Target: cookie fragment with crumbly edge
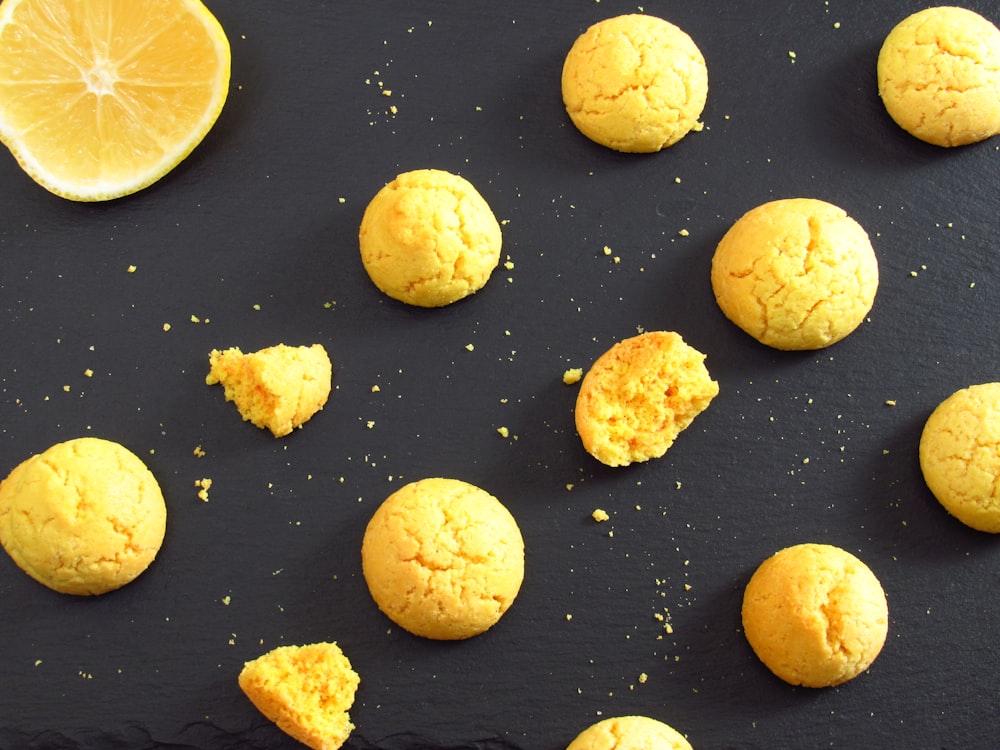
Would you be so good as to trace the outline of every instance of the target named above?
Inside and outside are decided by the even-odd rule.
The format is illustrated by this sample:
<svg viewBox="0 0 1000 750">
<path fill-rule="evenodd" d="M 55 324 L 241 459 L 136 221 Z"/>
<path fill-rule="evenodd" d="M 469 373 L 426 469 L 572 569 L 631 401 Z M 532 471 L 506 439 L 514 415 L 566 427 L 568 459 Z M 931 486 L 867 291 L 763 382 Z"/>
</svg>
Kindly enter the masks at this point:
<svg viewBox="0 0 1000 750">
<path fill-rule="evenodd" d="M 617 342 L 593 363 L 582 380 L 575 407 L 576 428 L 586 451 L 606 465 L 615 467 L 662 457 L 679 435 L 710 403 L 719 391 L 718 383 L 712 379 L 704 363 L 705 355 L 688 345 L 677 332 L 654 330 Z"/>
<path fill-rule="evenodd" d="M 360 678 L 338 645 L 332 642 L 322 642 L 302 646 L 294 645 L 278 647 L 245 664 L 238 677 L 240 688 L 260 712 L 287 734 L 314 750 L 336 750 L 344 744 L 355 727 L 348 712 L 353 705 Z"/>
<path fill-rule="evenodd" d="M 222 384 L 226 400 L 234 403 L 244 419 L 261 428 L 269 429 L 275 437 L 283 437 L 300 427 L 325 406 L 332 387 L 332 364 L 325 348 L 320 343 L 309 346 L 291 346 L 280 344 L 250 353 L 244 353 L 237 347 L 212 351 L 209 356 L 210 371 L 206 377 L 206 385 Z"/>
<path fill-rule="evenodd" d="M 975 143 L 1000 134 L 1000 29 L 986 18 L 969 9 L 951 6 L 937 6 L 923 9 L 903 19 L 887 35 L 879 52 L 876 69 L 878 90 L 887 112 L 902 129 L 925 142 L 944 147 L 953 147 Z"/>
<path fill-rule="evenodd" d="M 926 421 L 919 443 L 919 461 L 926 484 L 940 504 L 954 517 L 971 528 L 990 533 L 1000 533 L 1000 402 L 1000 382 L 978 384 L 958 390 L 939 404 Z"/>
</svg>

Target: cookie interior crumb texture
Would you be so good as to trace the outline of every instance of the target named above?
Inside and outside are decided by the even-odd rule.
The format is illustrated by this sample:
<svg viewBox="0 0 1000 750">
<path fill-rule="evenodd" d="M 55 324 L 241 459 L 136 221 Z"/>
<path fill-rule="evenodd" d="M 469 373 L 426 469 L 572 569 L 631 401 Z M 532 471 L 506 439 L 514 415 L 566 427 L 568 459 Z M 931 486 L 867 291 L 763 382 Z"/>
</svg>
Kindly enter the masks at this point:
<svg viewBox="0 0 1000 750">
<path fill-rule="evenodd" d="M 1000 133 L 1000 30 L 991 21 L 969 9 L 951 6 L 928 7 L 905 18 L 891 30 L 885 39 L 877 59 L 877 79 L 879 93 L 888 113 L 899 126 L 912 135 L 931 144 L 946 147 L 959 146 L 981 141 Z"/>
<path fill-rule="evenodd" d="M 925 481 L 938 502 L 957 519 L 971 528 L 990 533 L 1000 533 L 1000 413 L 1000 382 L 974 385 L 955 392 L 936 407 L 926 422 L 919 443 L 919 461 Z"/>
<path fill-rule="evenodd" d="M 878 261 L 866 231 L 841 208 L 816 198 L 793 198 L 771 201 L 748 211 L 730 227 L 718 244 L 711 264 L 711 282 L 717 303 L 727 318 L 760 342 L 781 350 L 808 350 L 824 348 L 838 342 L 858 328 L 873 307 L 879 281 Z"/>
<path fill-rule="evenodd" d="M 586 451 L 606 465 L 623 466 L 663 456 L 679 435 L 710 403 L 719 391 L 718 383 L 711 378 L 704 362 L 706 356 L 690 346 L 676 332 L 652 331 L 618 342 L 595 361 L 582 380 L 575 407 L 576 428 Z"/>
<path fill-rule="evenodd" d="M 834 686 L 855 678 L 871 666 L 884 645 L 888 630 L 888 606 L 882 586 L 872 571 L 854 555 L 837 547 L 824 544 L 805 543 L 783 549 L 764 561 L 755 571 L 745 589 L 742 610 L 744 633 L 753 651 L 774 674 L 790 684 L 814 688 Z"/>
<path fill-rule="evenodd" d="M 597 143 L 617 151 L 637 153 L 655 152 L 672 145 L 696 128 L 707 99 L 708 75 L 705 60 L 699 48 L 687 33 L 665 19 L 643 14 L 627 14 L 603 20 L 593 25 L 577 38 L 565 58 L 562 73 L 562 96 L 568 115 L 580 132 Z"/>
<path fill-rule="evenodd" d="M 435 169 L 421 169 L 400 174 L 377 193 L 366 207 L 359 230 L 359 242 L 362 262 L 373 284 L 388 296 L 405 303 L 422 307 L 439 307 L 453 303 L 477 292 L 486 284 L 500 260 L 502 241 L 501 227 L 488 203 L 469 181 L 458 175 Z"/>
<path fill-rule="evenodd" d="M 477 635 L 492 627 L 513 604 L 524 578 L 524 544 L 518 525 L 506 507 L 486 491 L 457 479 L 429 478 L 407 484 L 385 499 L 367 525 L 362 544 L 363 574 L 375 603 L 391 620 L 413 634 L 436 640 L 458 640 Z"/>
<path fill-rule="evenodd" d="M 581 732 L 568 746 L 566 750 L 692 750 L 692 746 L 684 736 L 670 725 L 647 716 L 632 715 L 606 718 L 593 724 Z"/>
<path fill-rule="evenodd" d="M 226 400 L 234 403 L 244 419 L 261 428 L 269 429 L 275 437 L 283 437 L 302 425 L 325 406 L 332 387 L 332 364 L 324 347 L 318 343 L 308 346 L 291 346 L 280 344 L 245 355 L 239 348 L 212 351 L 209 356 L 210 371 L 206 378 L 207 385 L 222 384 Z"/>
<path fill-rule="evenodd" d="M 16 564 L 33 578 L 57 592 L 80 595 L 104 594 L 130 582 L 146 570 L 158 553 L 165 535 L 166 505 L 156 478 L 138 457 L 120 444 L 100 438 L 82 437 L 59 443 L 17 465 L 0 485 L 0 542 Z"/>
<path fill-rule="evenodd" d="M 353 705 L 360 678 L 337 644 L 324 642 L 300 646 L 295 645 L 278 647 L 245 664 L 238 678 L 240 688 L 261 713 L 294 739 L 315 750 L 335 750 L 343 745 L 354 728 L 348 711 Z"/>
</svg>

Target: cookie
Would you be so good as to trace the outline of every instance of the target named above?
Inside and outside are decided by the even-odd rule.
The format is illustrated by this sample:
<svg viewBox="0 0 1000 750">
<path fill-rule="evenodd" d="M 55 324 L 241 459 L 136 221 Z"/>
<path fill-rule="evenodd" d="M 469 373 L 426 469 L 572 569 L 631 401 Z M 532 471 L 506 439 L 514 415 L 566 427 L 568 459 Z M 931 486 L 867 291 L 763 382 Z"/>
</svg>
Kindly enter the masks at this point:
<svg viewBox="0 0 1000 750">
<path fill-rule="evenodd" d="M 226 400 L 234 403 L 244 419 L 261 428 L 269 429 L 275 437 L 283 437 L 300 427 L 325 406 L 330 393 L 332 384 L 332 366 L 325 348 L 319 344 L 308 346 L 291 346 L 280 344 L 245 355 L 239 348 L 212 351 L 209 356 L 210 371 L 206 378 L 207 385 L 222 384 Z"/>
<path fill-rule="evenodd" d="M 423 169 L 403 173 L 379 190 L 366 207 L 359 230 L 360 253 L 365 270 L 376 287 L 391 298 L 419 307 L 439 307 L 453 303 L 477 292 L 485 285 L 499 262 L 502 243 L 501 228 L 489 204 L 468 180 L 443 170 Z"/>
<path fill-rule="evenodd" d="M 745 589 L 742 608 L 742 619 L 745 636 L 756 655 L 774 674 L 790 684 L 814 688 L 834 686 L 854 678 L 869 668 L 884 646 L 888 629 L 888 611 L 886 598 L 879 580 L 863 562 L 849 552 L 831 545 L 806 543 L 785 548 L 764 561 L 754 573 Z"/>
<path fill-rule="evenodd" d="M 645 716 L 634 715 L 607 718 L 592 725 L 579 734 L 568 746 L 566 750 L 692 750 L 692 747 L 685 737 L 668 724 Z"/>
<path fill-rule="evenodd" d="M 983 383 L 959 390 L 938 405 L 925 423 L 919 443 L 919 462 L 926 484 L 940 504 L 953 516 L 971 528 L 990 533 L 1000 533 L 1000 423 L 1000 383 Z"/>
<path fill-rule="evenodd" d="M 716 301 L 727 318 L 763 344 L 782 350 L 812 350 L 827 347 L 843 339 L 861 325 L 873 306 L 879 282 L 878 262 L 867 232 L 841 208 L 814 198 L 777 199 L 753 208 L 734 223 L 717 245 L 711 264 L 711 281 Z"/>
<path fill-rule="evenodd" d="M 100 438 L 86 437 L 59 443 L 17 465 L 0 485 L 0 543 L 17 565 L 37 581 L 58 592 L 79 595 L 100 595 L 129 583 L 146 570 L 160 550 L 166 527 L 166 504 L 156 479 L 141 459 L 120 444 Z"/>
<path fill-rule="evenodd" d="M 604 464 L 615 468 L 663 456 L 679 435 L 710 403 L 719 391 L 718 383 L 712 380 L 704 363 L 705 355 L 685 343 L 679 333 L 655 330 L 616 343 L 593 363 L 582 379 L 575 406 L 576 429 L 586 451 Z"/>
<path fill-rule="evenodd" d="M 493 626 L 514 602 L 524 577 L 524 544 L 518 525 L 506 507 L 486 491 L 463 481 L 445 478 L 427 478 L 403 486 L 382 503 L 368 523 L 362 542 L 362 572 L 377 607 L 399 626 L 416 635 L 436 640 L 459 640 L 479 634 Z"/>
<path fill-rule="evenodd" d="M 1000 29 L 981 15 L 961 7 L 942 6 L 927 8 L 908 16 L 892 29 L 885 39 L 878 56 L 876 69 L 878 90 L 888 114 L 901 128 L 919 139 L 938 146 L 953 147 L 982 141 L 1000 133 Z"/>
<path fill-rule="evenodd" d="M 342 746 L 354 728 L 349 715 L 360 681 L 350 662 L 336 643 L 317 643 L 303 646 L 284 646 L 276 648 L 245 664 L 238 678 L 239 687 L 260 712 L 287 734 L 313 750 L 336 750 Z"/>
<path fill-rule="evenodd" d="M 570 119 L 579 131 L 594 142 L 620 152 L 649 153 L 671 146 L 693 130 L 700 129 L 699 120 L 707 99 L 708 77 L 706 62 L 699 48 L 687 33 L 665 19 L 643 14 L 628 14 L 606 19 L 593 25 L 577 38 L 565 57 L 561 80 L 563 101 Z"/>
</svg>

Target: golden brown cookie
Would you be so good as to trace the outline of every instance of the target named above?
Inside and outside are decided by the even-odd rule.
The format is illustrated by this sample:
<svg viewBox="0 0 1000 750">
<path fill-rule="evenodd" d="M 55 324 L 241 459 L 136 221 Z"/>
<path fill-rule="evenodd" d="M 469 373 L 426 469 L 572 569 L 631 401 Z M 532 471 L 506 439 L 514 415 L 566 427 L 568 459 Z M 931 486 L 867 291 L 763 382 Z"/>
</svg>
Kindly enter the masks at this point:
<svg viewBox="0 0 1000 750">
<path fill-rule="evenodd" d="M 892 29 L 885 39 L 877 60 L 878 90 L 888 113 L 897 124 L 910 134 L 931 144 L 947 147 L 964 145 L 984 140 L 1000 133 L 1000 29 L 984 17 L 968 9 L 950 6 L 929 7 L 909 16 Z"/>
<path fill-rule="evenodd" d="M 380 610 L 405 630 L 430 639 L 459 640 L 479 634 L 492 627 L 509 608 L 518 594 L 524 575 L 524 544 L 518 525 L 508 510 L 492 494 L 458 479 L 430 478 L 407 484 L 388 497 L 376 511 L 365 530 L 362 547 L 363 574 L 373 598 Z"/>
<path fill-rule="evenodd" d="M 842 340 L 862 323 L 873 306 L 879 282 L 878 260 L 867 234 L 859 224 L 838 207 L 815 198 L 778 199 L 753 208 L 734 223 L 719 242 L 712 260 L 711 281 L 716 301 L 727 318 L 762 343 L 781 350 L 807 350 L 823 348 Z"/>
<path fill-rule="evenodd" d="M 302 425 L 323 408 L 329 396 L 332 385 L 332 366 L 325 348 L 319 344 L 308 346 L 289 346 L 280 344 L 245 355 L 239 348 L 212 351 L 209 356 L 210 370 L 205 382 L 210 385 L 222 383 L 226 400 L 234 403 L 245 420 L 261 428 L 268 428 L 275 437 L 283 437 Z"/>
<path fill-rule="evenodd" d="M 577 38 L 565 58 L 562 73 L 562 97 L 573 124 L 586 136 L 597 143 L 617 151 L 640 153 L 656 152 L 677 142 L 693 129 L 699 129 L 699 118 L 706 103 L 708 88 L 707 67 L 702 53 L 688 34 L 667 20 L 644 14 L 629 14 L 606 19 L 593 25 Z"/>
<path fill-rule="evenodd" d="M 706 408 L 719 391 L 718 383 L 712 380 L 704 363 L 705 355 L 685 343 L 676 332 L 654 331 L 619 341 L 595 361 L 582 380 L 575 407 L 576 428 L 586 451 L 608 466 L 623 466 L 663 456 L 681 432 Z"/>
<path fill-rule="evenodd" d="M 692 747 L 685 737 L 668 724 L 645 716 L 634 715 L 607 718 L 592 725 L 579 734 L 568 746 L 566 750 L 692 750 Z"/>
<path fill-rule="evenodd" d="M 314 750 L 336 750 L 342 746 L 354 728 L 349 715 L 360 680 L 347 658 L 336 643 L 316 643 L 311 645 L 278 647 L 245 664 L 238 678 L 238 683 L 245 694 L 262 714 L 293 738 Z"/>
<path fill-rule="evenodd" d="M 855 556 L 835 546 L 807 543 L 785 548 L 764 561 L 756 570 L 745 589 L 742 610 L 743 631 L 754 652 L 773 673 L 788 683 L 816 688 L 834 686 L 852 679 L 870 667 L 884 645 L 888 629 L 888 608 L 882 586 L 871 570 Z"/>
<path fill-rule="evenodd" d="M 0 485 L 0 543 L 18 566 L 36 580 L 57 592 L 81 595 L 103 594 L 129 583 L 147 569 L 159 551 L 165 534 L 166 506 L 159 486 L 153 474 L 137 456 L 117 443 L 91 436 L 59 443 L 17 465 Z"/>
<path fill-rule="evenodd" d="M 388 296 L 408 304 L 424 307 L 437 307 L 451 304 L 480 290 L 487 282 L 499 262 L 502 242 L 501 228 L 489 205 L 472 184 L 462 177 L 442 170 L 422 169 L 400 174 L 377 193 L 366 207 L 359 230 L 360 253 L 365 269 L 375 286 Z"/>
<path fill-rule="evenodd" d="M 928 487 L 943 507 L 957 519 L 971 528 L 990 533 L 1000 533 L 1000 420 L 1000 383 L 983 383 L 957 391 L 938 405 L 925 423 L 919 445 L 919 462 Z"/>
</svg>

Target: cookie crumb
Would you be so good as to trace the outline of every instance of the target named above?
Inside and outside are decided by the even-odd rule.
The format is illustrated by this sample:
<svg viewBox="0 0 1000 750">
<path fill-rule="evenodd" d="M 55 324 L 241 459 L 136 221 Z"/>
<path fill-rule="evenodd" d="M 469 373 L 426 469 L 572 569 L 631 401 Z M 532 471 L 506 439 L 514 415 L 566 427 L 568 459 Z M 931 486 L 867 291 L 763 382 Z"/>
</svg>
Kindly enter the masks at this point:
<svg viewBox="0 0 1000 750">
<path fill-rule="evenodd" d="M 594 510 L 592 514 L 592 518 L 597 522 L 603 522 L 609 520 L 609 516 L 607 512 L 599 508 Z"/>
<path fill-rule="evenodd" d="M 207 503 L 209 500 L 209 490 L 214 482 L 209 478 L 203 478 L 194 482 L 195 487 L 199 488 L 197 495 L 200 500 Z"/>
<path fill-rule="evenodd" d="M 570 385 L 579 382 L 582 378 L 583 372 L 582 368 L 570 368 L 563 372 L 563 383 Z"/>
</svg>

